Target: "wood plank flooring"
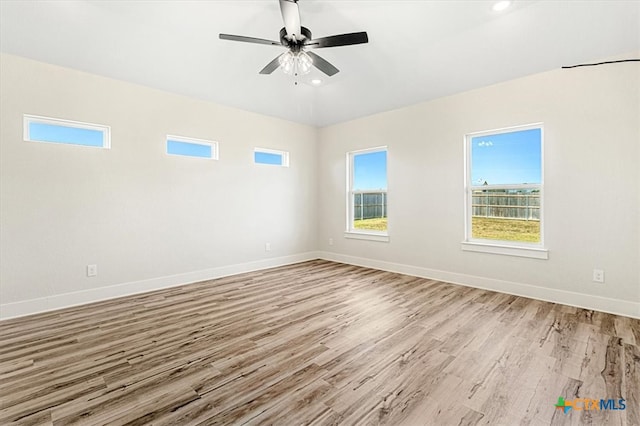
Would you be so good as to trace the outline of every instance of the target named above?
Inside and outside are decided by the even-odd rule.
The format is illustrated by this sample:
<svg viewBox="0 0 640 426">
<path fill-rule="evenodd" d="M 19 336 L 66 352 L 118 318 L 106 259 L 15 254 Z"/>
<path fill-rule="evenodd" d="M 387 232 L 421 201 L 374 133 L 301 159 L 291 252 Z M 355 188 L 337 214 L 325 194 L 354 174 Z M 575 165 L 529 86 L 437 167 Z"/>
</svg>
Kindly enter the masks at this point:
<svg viewBox="0 0 640 426">
<path fill-rule="evenodd" d="M 0 322 L 0 424 L 168 424 L 365 425 L 640 425 L 640 320 L 633 319 L 371 269 L 318 260 Z M 625 400 L 626 410 L 559 410 L 554 407 L 561 395 L 566 401 L 580 398 Z"/>
</svg>

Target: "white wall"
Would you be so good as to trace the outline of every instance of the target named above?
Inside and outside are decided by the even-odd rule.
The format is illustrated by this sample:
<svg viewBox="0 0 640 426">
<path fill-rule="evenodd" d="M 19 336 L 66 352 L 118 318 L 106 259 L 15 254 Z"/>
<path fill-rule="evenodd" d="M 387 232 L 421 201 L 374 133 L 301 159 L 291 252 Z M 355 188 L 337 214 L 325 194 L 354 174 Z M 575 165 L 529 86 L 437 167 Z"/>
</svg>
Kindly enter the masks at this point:
<svg viewBox="0 0 640 426">
<path fill-rule="evenodd" d="M 313 189 L 316 183 L 315 156 L 317 132 L 314 128 L 162 92 L 156 90 L 7 55 L 0 56 L 1 93 L 0 160 L 1 177 L 0 318 L 144 290 L 302 259 L 316 247 L 316 199 Z M 23 141 L 22 118 L 24 113 L 109 125 L 112 131 L 111 150 Z M 220 142 L 220 161 L 213 161 L 165 155 L 165 134 L 215 140 Z M 252 164 L 252 149 L 257 146 L 290 151 L 291 167 L 285 168 Z M 86 264 L 98 264 L 98 277 L 86 277 Z M 272 252 L 265 252 L 265 242 L 271 242 Z"/>
<path fill-rule="evenodd" d="M 640 315 L 640 71 L 637 62 L 614 65 L 552 71 L 321 129 L 319 133 L 319 200 L 320 214 L 319 247 L 327 258 L 382 268 L 636 316 Z M 545 212 L 545 237 L 550 259 L 540 260 L 461 251 L 464 236 L 463 137 L 467 133 L 532 123 L 544 122 Z M 346 151 L 388 144 L 389 243 L 344 239 L 345 221 Z M 605 285 L 592 283 L 593 268 L 605 269 Z M 328 238 L 333 238 L 334 246 L 328 246 Z"/>
</svg>

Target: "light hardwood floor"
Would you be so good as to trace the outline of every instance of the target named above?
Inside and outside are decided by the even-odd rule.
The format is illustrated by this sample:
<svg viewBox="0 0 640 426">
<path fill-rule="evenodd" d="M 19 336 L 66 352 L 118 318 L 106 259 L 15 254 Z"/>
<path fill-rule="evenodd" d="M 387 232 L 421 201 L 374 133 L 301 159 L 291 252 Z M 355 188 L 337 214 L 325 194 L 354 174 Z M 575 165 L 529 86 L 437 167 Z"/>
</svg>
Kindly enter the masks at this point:
<svg viewBox="0 0 640 426">
<path fill-rule="evenodd" d="M 45 424 L 258 424 L 518 425 L 579 424 L 608 425 L 640 425 L 640 321 L 623 317 L 376 270 L 318 260 L 0 322 L 0 423 Z M 626 410 L 569 411 L 567 415 L 553 406 L 559 398 L 625 399 Z"/>
</svg>

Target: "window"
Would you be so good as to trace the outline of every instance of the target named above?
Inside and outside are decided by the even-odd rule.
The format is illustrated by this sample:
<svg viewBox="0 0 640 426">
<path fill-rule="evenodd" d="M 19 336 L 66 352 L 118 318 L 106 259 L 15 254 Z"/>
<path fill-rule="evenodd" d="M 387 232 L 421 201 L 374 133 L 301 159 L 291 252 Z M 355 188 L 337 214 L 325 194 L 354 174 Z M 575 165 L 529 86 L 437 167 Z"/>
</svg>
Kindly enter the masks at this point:
<svg viewBox="0 0 640 426">
<path fill-rule="evenodd" d="M 529 257 L 546 258 L 547 254 L 543 247 L 543 214 L 542 210 L 543 178 L 542 152 L 543 142 L 543 130 L 541 125 L 531 125 L 502 130 L 470 134 L 466 136 L 466 238 L 462 249 Z"/>
<path fill-rule="evenodd" d="M 346 238 L 356 238 L 383 241 L 388 241 L 387 222 L 387 147 L 381 147 L 347 153 L 348 172 L 347 230 L 345 234 Z"/>
<path fill-rule="evenodd" d="M 276 165 L 285 167 L 289 166 L 289 152 L 268 149 L 260 148 L 254 148 L 254 163 L 259 164 Z"/>
<path fill-rule="evenodd" d="M 38 116 L 24 115 L 24 140 L 27 141 L 87 146 L 101 148 L 110 148 L 110 127 L 106 126 Z"/>
<path fill-rule="evenodd" d="M 218 160 L 218 146 L 217 142 L 208 141 L 190 138 L 181 137 L 177 136 L 167 135 L 166 144 L 166 150 L 167 154 L 174 155 L 201 158 Z"/>
</svg>

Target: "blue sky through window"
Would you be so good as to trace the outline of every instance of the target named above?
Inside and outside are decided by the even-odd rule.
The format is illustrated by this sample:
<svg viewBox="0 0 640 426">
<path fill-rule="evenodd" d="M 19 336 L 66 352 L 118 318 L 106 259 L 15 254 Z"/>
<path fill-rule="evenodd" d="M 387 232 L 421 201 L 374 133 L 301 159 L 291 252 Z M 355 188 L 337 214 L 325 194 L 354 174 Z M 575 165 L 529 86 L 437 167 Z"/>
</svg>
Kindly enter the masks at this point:
<svg viewBox="0 0 640 426">
<path fill-rule="evenodd" d="M 540 184 L 542 179 L 541 163 L 541 128 L 524 130 L 483 136 L 471 137 L 471 185 L 481 185 L 485 182 L 491 185 L 500 184 Z"/>
<path fill-rule="evenodd" d="M 29 139 L 33 141 L 38 141 L 98 147 L 104 147 L 104 132 L 100 130 L 72 127 L 61 125 L 50 124 L 37 122 L 29 122 Z"/>
<path fill-rule="evenodd" d="M 199 144 L 186 142 L 173 140 L 168 139 L 167 142 L 167 153 L 169 154 L 205 158 L 212 158 L 212 147 L 209 145 Z"/>
<path fill-rule="evenodd" d="M 355 154 L 353 158 L 353 165 L 354 169 L 353 174 L 354 181 L 353 186 L 353 190 L 387 189 L 387 150 L 367 153 Z"/>
<path fill-rule="evenodd" d="M 279 165 L 283 165 L 283 158 L 282 154 L 269 153 L 256 151 L 254 153 L 254 159 L 255 163 L 264 164 Z"/>
</svg>

